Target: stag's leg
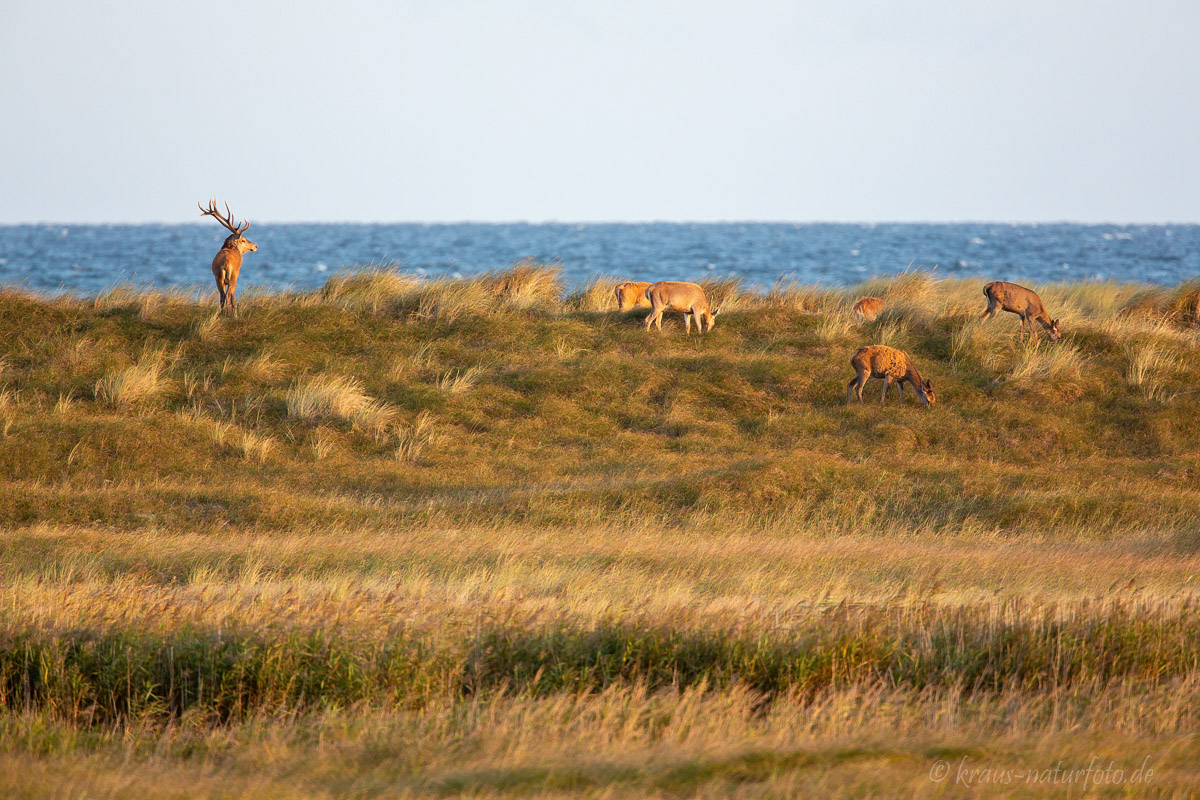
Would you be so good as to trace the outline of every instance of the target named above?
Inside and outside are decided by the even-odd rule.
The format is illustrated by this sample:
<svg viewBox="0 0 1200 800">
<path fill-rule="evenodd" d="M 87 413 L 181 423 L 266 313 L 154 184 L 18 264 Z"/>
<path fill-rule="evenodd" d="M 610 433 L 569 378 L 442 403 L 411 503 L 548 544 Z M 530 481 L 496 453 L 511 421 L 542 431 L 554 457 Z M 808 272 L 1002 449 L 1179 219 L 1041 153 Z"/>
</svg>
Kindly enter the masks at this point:
<svg viewBox="0 0 1200 800">
<path fill-rule="evenodd" d="M 897 384 L 900 405 L 903 405 L 904 401 L 904 382 L 900 380 Z"/>
<path fill-rule="evenodd" d="M 645 318 L 645 331 L 650 331 L 655 321 L 656 317 L 661 317 L 661 311 L 657 308 L 653 308 L 650 314 Z"/>
<path fill-rule="evenodd" d="M 228 290 L 229 304 L 233 312 L 235 319 L 237 318 L 236 293 L 237 277 L 236 273 L 231 272 L 228 276 Z"/>
<path fill-rule="evenodd" d="M 692 321 L 694 314 L 691 312 L 684 314 L 685 326 L 685 335 L 690 336 L 690 332 Z M 699 328 L 700 326 L 698 321 L 697 327 Z"/>
<path fill-rule="evenodd" d="M 886 395 L 890 387 L 891 381 L 891 377 L 886 375 L 883 378 L 883 387 L 880 404 L 883 405 L 886 399 Z"/>
<path fill-rule="evenodd" d="M 220 307 L 222 311 L 226 304 L 226 294 L 224 284 L 224 269 L 218 267 L 215 262 L 212 270 L 220 299 Z"/>
</svg>

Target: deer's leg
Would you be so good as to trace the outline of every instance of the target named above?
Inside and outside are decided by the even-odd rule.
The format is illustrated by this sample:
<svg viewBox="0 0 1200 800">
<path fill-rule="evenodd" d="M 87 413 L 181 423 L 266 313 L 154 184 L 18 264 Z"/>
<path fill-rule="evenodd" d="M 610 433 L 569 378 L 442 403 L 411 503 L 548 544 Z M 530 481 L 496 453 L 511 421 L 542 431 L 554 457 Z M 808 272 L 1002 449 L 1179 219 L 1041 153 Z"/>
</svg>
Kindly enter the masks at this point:
<svg viewBox="0 0 1200 800">
<path fill-rule="evenodd" d="M 236 297 L 237 273 L 232 271 L 228 273 L 228 291 L 229 304 L 236 318 L 237 314 Z"/>
<path fill-rule="evenodd" d="M 886 399 L 886 395 L 890 387 L 891 381 L 891 377 L 886 374 L 883 378 L 883 387 L 880 404 L 883 405 Z"/>
<path fill-rule="evenodd" d="M 648 333 L 655 321 L 655 317 L 660 315 L 659 309 L 654 308 L 649 315 L 645 318 L 645 329 Z"/>
<path fill-rule="evenodd" d="M 900 404 L 903 405 L 904 401 L 904 382 L 900 380 L 897 384 L 899 399 Z"/>
<path fill-rule="evenodd" d="M 225 274 L 224 270 L 214 270 L 214 275 L 220 299 L 220 309 L 224 311 L 227 301 L 227 294 L 225 286 Z"/>
<path fill-rule="evenodd" d="M 862 372 L 858 372 L 855 377 L 849 382 L 848 389 L 847 403 L 849 404 L 852 398 L 856 396 L 860 404 L 863 402 L 862 397 L 862 391 L 866 380 L 865 376 Z"/>
<path fill-rule="evenodd" d="M 694 314 L 693 312 L 689 312 L 684 314 L 685 326 L 685 335 L 690 336 L 690 332 L 692 320 Z M 697 326 L 699 329 L 699 322 Z"/>
<path fill-rule="evenodd" d="M 997 311 L 998 304 L 993 301 L 989 300 L 988 307 L 982 315 L 980 321 L 985 321 L 992 317 Z"/>
</svg>

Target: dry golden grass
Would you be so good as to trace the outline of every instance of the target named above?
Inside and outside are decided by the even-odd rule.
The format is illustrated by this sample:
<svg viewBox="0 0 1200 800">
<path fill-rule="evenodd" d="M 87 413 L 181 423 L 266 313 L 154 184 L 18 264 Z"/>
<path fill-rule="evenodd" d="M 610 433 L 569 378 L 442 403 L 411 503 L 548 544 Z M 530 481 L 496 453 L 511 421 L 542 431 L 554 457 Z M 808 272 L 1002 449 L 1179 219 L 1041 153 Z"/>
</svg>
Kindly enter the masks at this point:
<svg viewBox="0 0 1200 800">
<path fill-rule="evenodd" d="M 1084 360 L 1077 348 L 1066 344 L 1052 345 L 1037 339 L 1028 339 L 1016 353 L 1016 357 L 1006 379 L 1006 384 L 1015 387 L 1036 389 L 1062 396 L 1078 396 Z"/>
<path fill-rule="evenodd" d="M 460 394 L 468 391 L 485 375 L 485 370 L 480 366 L 476 365 L 465 369 L 448 371 L 439 378 L 436 383 L 439 390 L 452 394 Z"/>
<path fill-rule="evenodd" d="M 187 725 L 98 734 L 84 747 L 72 732 L 36 716 L 17 719 L 4 729 L 0 743 L 22 749 L 5 751 L 0 766 L 11 790 L 23 797 L 55 796 L 84 787 L 108 797 L 336 797 L 355 792 L 369 796 L 700 797 L 922 797 L 1011 795 L 1075 797 L 1105 790 L 1142 796 L 1187 797 L 1194 787 L 1196 747 L 1187 738 L 1186 703 L 1197 696 L 1194 685 L 1152 694 L 1109 689 L 1097 703 L 1082 692 L 1014 695 L 981 701 L 955 693 L 923 694 L 883 687 L 827 691 L 812 697 L 784 697 L 764 707 L 755 695 L 740 690 L 718 696 L 696 690 L 656 694 L 638 688 L 614 687 L 592 695 L 539 698 L 500 696 L 447 707 L 390 714 L 330 712 L 259 720 L 215 731 Z M 1024 777 L 1011 785 L 957 776 L 959 767 L 1046 771 L 1044 783 L 1027 785 Z M 1123 769 L 1122 785 L 1086 785 L 1081 774 L 1065 780 L 1067 770 L 1086 770 L 1092 760 Z M 941 762 L 953 766 L 952 778 L 929 779 Z M 37 748 L 44 753 L 36 762 L 19 754 Z"/>
<path fill-rule="evenodd" d="M 1140 388 L 1144 397 L 1150 400 L 1161 401 L 1170 399 L 1166 387 L 1166 383 L 1179 366 L 1177 356 L 1155 344 L 1126 345 L 1126 354 L 1128 361 L 1125 376 L 1129 385 Z"/>
<path fill-rule="evenodd" d="M 602 276 L 598 276 L 563 299 L 565 308 L 572 311 L 589 312 L 602 312 L 615 310 L 617 306 L 615 295 L 616 286 L 624 281 Z"/>
<path fill-rule="evenodd" d="M 1166 680 L 1083 680 L 992 692 L 961 685 L 917 688 L 851 672 L 837 685 L 765 695 L 748 684 L 723 685 L 719 674 L 661 688 L 644 681 L 617 681 L 586 691 L 536 690 L 537 682 L 465 697 L 434 692 L 394 707 L 382 695 L 356 705 L 284 710 L 216 724 L 197 711 L 166 725 L 148 715 L 120 727 L 78 725 L 46 712 L 7 715 L 0 725 L 0 788 L 51 797 L 73 787 L 120 797 L 178 789 L 182 797 L 340 795 L 369 778 L 378 794 L 534 794 L 552 785 L 559 796 L 822 794 L 836 789 L 846 796 L 876 796 L 881 783 L 912 796 L 942 796 L 948 785 L 929 778 L 940 762 L 1006 769 L 1085 769 L 1095 757 L 1132 771 L 1149 759 L 1157 778 L 1135 788 L 1187 795 L 1197 787 L 1195 730 L 1200 678 L 1193 666 L 1185 677 Z M 509 632 L 621 624 L 687 631 L 757 631 L 781 642 L 814 622 L 853 635 L 881 608 L 918 621 L 929 638 L 939 635 L 927 622 L 964 608 L 987 608 L 988 626 L 1054 619 L 1103 619 L 1103 608 L 1125 609 L 1131 628 L 1114 628 L 1107 639 L 1141 635 L 1148 654 L 1163 644 L 1147 638 L 1157 619 L 1189 601 L 1178 589 L 1200 567 L 1195 552 L 1181 553 L 1160 537 L 1140 536 L 1120 545 L 989 538 L 811 538 L 766 531 L 713 538 L 641 528 L 567 532 L 476 528 L 411 534 L 327 532 L 265 537 L 249 532 L 225 537 L 147 532 L 124 535 L 49 529 L 27 532 L 8 542 L 13 552 L 29 554 L 4 566 L 0 596 L 9 630 L 185 632 L 198 627 L 261 632 L 276 638 L 296 629 L 354 640 L 365 655 L 411 635 L 452 643 L 492 625 Z M 1076 658 L 1063 636 L 1056 634 L 1064 666 Z M 1056 787 L 1065 797 L 1080 794 L 1078 783 Z M 54 542 L 52 562 L 33 556 Z"/>
<path fill-rule="evenodd" d="M 1188 310 L 1192 291 L 1094 283 L 1035 287 L 1067 331 L 1064 343 L 1022 342 L 1011 314 L 981 326 L 981 283 L 913 273 L 868 284 L 891 308 L 874 324 L 856 324 L 847 305 L 859 293 L 789 285 L 761 294 L 727 281 L 709 284 L 726 311 L 711 337 L 645 336 L 638 316 L 616 314 L 604 278 L 564 301 L 555 270 L 527 265 L 471 281 L 423 281 L 385 268 L 334 277 L 320 292 L 249 297 L 236 321 L 186 299 L 123 288 L 91 301 L 0 292 L 0 795 L 23 797 L 657 796 L 661 797 L 1085 795 L 1087 787 L 942 783 L 929 777 L 939 762 L 1028 770 L 1113 761 L 1130 772 L 1151 758 L 1153 782 L 1093 788 L 1094 792 L 1196 796 L 1200 627 L 1197 620 L 1200 339 Z M 905 347 L 939 388 L 936 408 L 845 406 L 849 354 L 876 339 Z"/>
<path fill-rule="evenodd" d="M 409 463 L 418 463 L 426 449 L 435 446 L 440 438 L 432 414 L 427 411 L 421 411 L 410 425 L 400 428 L 395 432 L 396 442 L 396 448 L 395 452 L 397 459 Z"/>
<path fill-rule="evenodd" d="M 286 398 L 288 416 L 304 420 L 315 421 L 331 418 L 341 419 L 371 430 L 381 430 L 389 424 L 395 413 L 391 407 L 370 397 L 364 390 L 362 382 L 353 377 L 323 373 L 302 378 L 287 391 Z"/>
<path fill-rule="evenodd" d="M 96 383 L 94 391 L 97 399 L 115 406 L 132 407 L 158 400 L 173 389 L 174 384 L 166 375 L 169 368 L 169 360 L 165 352 L 159 350 L 144 353 L 134 365 L 109 374 Z"/>
<path fill-rule="evenodd" d="M 544 309 L 555 309 L 560 306 L 561 286 L 561 272 L 557 266 L 547 267 L 531 260 L 526 260 L 505 271 L 484 276 L 480 281 L 491 290 L 494 295 L 501 299 L 505 307 L 517 310 Z"/>
</svg>

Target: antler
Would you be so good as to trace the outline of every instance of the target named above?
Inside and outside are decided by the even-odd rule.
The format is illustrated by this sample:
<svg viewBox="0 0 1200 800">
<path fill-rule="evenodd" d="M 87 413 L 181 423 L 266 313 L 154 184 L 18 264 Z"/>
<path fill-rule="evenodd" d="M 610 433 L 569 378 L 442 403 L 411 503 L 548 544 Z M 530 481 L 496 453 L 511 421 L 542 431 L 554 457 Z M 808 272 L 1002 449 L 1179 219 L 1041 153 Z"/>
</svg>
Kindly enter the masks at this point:
<svg viewBox="0 0 1200 800">
<path fill-rule="evenodd" d="M 211 216 L 230 231 L 235 234 L 240 234 L 249 228 L 249 222 L 243 219 L 243 223 L 240 227 L 233 225 L 233 217 L 227 202 L 225 203 L 227 214 L 223 217 L 216 207 L 216 200 L 211 198 L 208 209 L 206 209 L 198 203 L 198 207 L 201 211 L 201 216 Z"/>
</svg>

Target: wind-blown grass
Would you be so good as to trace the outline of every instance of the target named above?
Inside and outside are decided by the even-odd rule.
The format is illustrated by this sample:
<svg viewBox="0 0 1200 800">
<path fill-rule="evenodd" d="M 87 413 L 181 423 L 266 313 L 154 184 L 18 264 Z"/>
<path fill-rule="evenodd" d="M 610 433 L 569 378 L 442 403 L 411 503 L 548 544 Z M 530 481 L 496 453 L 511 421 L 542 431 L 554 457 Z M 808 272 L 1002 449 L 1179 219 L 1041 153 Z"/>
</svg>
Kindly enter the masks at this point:
<svg viewBox="0 0 1200 800">
<path fill-rule="evenodd" d="M 170 633 L 6 630 L 0 646 L 0 709 L 51 713 L 60 718 L 89 724 L 154 715 L 176 717 L 196 709 L 222 720 L 295 710 L 313 704 L 327 708 L 367 702 L 381 708 L 502 690 L 539 694 L 600 691 L 614 684 L 644 686 L 646 690 L 743 687 L 768 697 L 781 692 L 812 693 L 852 685 L 987 692 L 1058 691 L 1086 682 L 1195 679 L 1200 620 L 1192 604 L 1153 606 L 1119 603 L 1040 608 L 1016 602 L 995 607 L 819 610 L 791 620 L 785 630 L 685 629 L 608 621 L 596 627 L 499 625 L 483 627 L 468 635 L 431 638 L 388 632 L 383 638 L 299 632 L 270 635 L 234 629 L 181 629 Z"/>
<path fill-rule="evenodd" d="M 338 418 L 374 430 L 384 428 L 394 415 L 394 410 L 366 394 L 360 380 L 351 377 L 326 374 L 304 377 L 290 388 L 286 394 L 287 416 L 308 420 L 318 420 L 326 418 Z"/>
<path fill-rule="evenodd" d="M 168 366 L 166 354 L 160 351 L 146 353 L 133 365 L 105 376 L 95 385 L 95 395 L 98 400 L 119 406 L 134 406 L 155 400 L 170 390 L 173 384 L 166 376 Z"/>
</svg>

